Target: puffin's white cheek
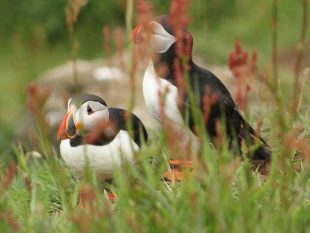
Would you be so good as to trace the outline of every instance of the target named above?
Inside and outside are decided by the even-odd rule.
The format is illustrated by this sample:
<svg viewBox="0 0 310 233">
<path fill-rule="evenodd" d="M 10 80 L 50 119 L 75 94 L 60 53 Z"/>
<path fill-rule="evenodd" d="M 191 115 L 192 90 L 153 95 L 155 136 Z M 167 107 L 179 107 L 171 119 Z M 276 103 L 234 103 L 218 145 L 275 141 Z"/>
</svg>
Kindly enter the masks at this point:
<svg viewBox="0 0 310 233">
<path fill-rule="evenodd" d="M 88 115 L 84 123 L 86 129 L 89 130 L 90 130 L 97 126 L 98 124 L 106 122 L 108 119 L 108 115 L 107 111 L 101 111 L 97 112 L 92 114 L 93 115 Z"/>
<path fill-rule="evenodd" d="M 89 116 L 88 115 L 87 119 L 84 120 L 83 124 L 86 130 L 89 130 L 94 127 L 96 123 L 97 123 L 95 119 L 93 119 Z"/>
<path fill-rule="evenodd" d="M 158 53 L 163 53 L 167 51 L 172 45 L 176 41 L 175 37 L 171 36 L 168 37 L 157 34 L 153 34 L 150 39 L 150 44 L 153 50 Z"/>
</svg>

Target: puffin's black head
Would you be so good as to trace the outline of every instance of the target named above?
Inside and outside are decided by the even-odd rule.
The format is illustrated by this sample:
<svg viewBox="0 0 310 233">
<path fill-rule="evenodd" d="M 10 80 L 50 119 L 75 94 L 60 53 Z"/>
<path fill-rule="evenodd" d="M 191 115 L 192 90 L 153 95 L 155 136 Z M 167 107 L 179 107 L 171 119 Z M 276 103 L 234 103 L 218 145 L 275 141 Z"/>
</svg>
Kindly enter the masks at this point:
<svg viewBox="0 0 310 233">
<path fill-rule="evenodd" d="M 78 96 L 74 97 L 70 99 L 69 98 L 68 104 L 68 108 L 70 104 L 71 105 L 80 106 L 89 101 L 97 102 L 103 104 L 101 105 L 107 106 L 106 102 L 100 97 L 95 95 L 84 93 L 83 93 Z"/>
<path fill-rule="evenodd" d="M 101 98 L 95 95 L 87 94 L 80 94 L 82 95 L 69 99 L 67 113 L 63 119 L 59 127 L 57 137 L 58 140 L 73 138 L 77 135 L 82 136 L 83 132 L 88 132 L 100 121 L 107 121 L 109 117 L 109 113 L 107 105 L 105 101 Z"/>
<path fill-rule="evenodd" d="M 180 42 L 184 44 L 183 48 L 184 47 L 190 48 L 190 51 L 186 51 L 191 53 L 192 43 L 192 38 L 191 34 L 186 30 L 188 28 L 177 25 L 170 20 L 168 16 L 163 15 L 158 17 L 151 21 L 147 24 L 142 26 L 140 24 L 136 26 L 132 33 L 133 39 L 136 44 L 144 43 L 151 47 L 154 52 L 158 54 L 162 54 L 168 52 L 170 50 L 175 50 L 176 43 Z M 181 52 L 186 52 L 185 50 Z"/>
</svg>

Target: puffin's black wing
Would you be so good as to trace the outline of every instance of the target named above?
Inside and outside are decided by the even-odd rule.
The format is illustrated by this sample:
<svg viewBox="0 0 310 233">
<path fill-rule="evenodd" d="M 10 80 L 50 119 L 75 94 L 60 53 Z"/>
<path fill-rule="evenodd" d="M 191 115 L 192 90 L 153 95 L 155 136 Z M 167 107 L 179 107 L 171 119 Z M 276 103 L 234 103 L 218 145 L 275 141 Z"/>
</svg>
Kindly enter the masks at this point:
<svg viewBox="0 0 310 233">
<path fill-rule="evenodd" d="M 217 121 L 221 119 L 221 117 L 229 117 L 230 126 L 233 122 L 236 126 L 241 123 L 240 114 L 236 114 L 238 110 L 230 94 L 226 88 L 223 84 L 213 73 L 194 64 L 193 64 L 190 72 L 188 81 L 195 97 L 195 107 L 197 107 L 203 111 L 206 107 L 210 108 L 208 119 L 206 126 L 207 131 L 211 139 L 216 135 L 216 131 L 215 127 Z M 193 114 L 193 103 L 190 102 L 189 97 L 187 92 L 184 93 L 183 100 L 184 105 L 181 108 L 184 118 L 186 113 L 188 116 L 188 123 L 190 128 L 194 131 L 195 124 Z"/>
<path fill-rule="evenodd" d="M 258 140 L 263 144 L 255 150 L 253 154 L 253 159 L 265 159 L 270 157 L 270 151 L 264 140 L 256 135 L 254 129 L 245 121 L 233 100 L 229 92 L 224 85 L 213 73 L 194 64 L 193 63 L 189 76 L 189 82 L 195 96 L 196 106 L 203 110 L 209 103 L 209 113 L 206 125 L 206 130 L 211 140 L 212 141 L 217 134 L 216 123 L 223 119 L 225 120 L 226 132 L 229 138 L 229 143 L 231 147 L 236 140 L 239 151 L 241 148 L 241 141 L 244 140 L 249 144 L 254 144 Z M 185 91 L 183 98 L 184 105 L 180 109 L 184 118 L 188 113 L 188 124 L 191 130 L 195 133 L 195 125 L 192 105 L 189 100 L 188 95 Z"/>
<path fill-rule="evenodd" d="M 114 122 L 116 127 L 120 130 L 124 130 L 128 131 L 131 136 L 136 144 L 140 146 L 141 146 L 142 142 L 146 142 L 148 139 L 148 135 L 146 130 L 143 124 L 139 118 L 134 114 L 127 111 L 123 109 L 117 108 L 109 108 L 109 119 L 113 122 Z M 127 124 L 130 122 L 131 120 L 131 124 Z"/>
</svg>

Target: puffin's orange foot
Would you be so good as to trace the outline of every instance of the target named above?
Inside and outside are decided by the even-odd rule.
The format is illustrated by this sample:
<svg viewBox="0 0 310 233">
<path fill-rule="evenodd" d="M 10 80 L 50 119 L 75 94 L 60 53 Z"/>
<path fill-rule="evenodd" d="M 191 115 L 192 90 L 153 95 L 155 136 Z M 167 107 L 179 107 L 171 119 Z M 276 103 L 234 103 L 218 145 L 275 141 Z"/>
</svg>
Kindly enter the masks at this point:
<svg viewBox="0 0 310 233">
<path fill-rule="evenodd" d="M 169 160 L 169 164 L 171 168 L 173 168 L 181 170 L 185 168 L 192 170 L 193 168 L 192 161 L 190 160 Z"/>
<path fill-rule="evenodd" d="M 116 195 L 113 193 L 115 192 L 109 191 L 107 194 L 108 199 L 112 202 L 114 203 L 116 200 Z"/>
<path fill-rule="evenodd" d="M 163 176 L 164 180 L 169 181 L 182 181 L 184 177 L 184 176 L 183 172 L 173 168 L 171 168 L 171 171 L 167 170 L 164 171 Z"/>
<path fill-rule="evenodd" d="M 187 169 L 191 171 L 193 169 L 192 162 L 193 161 L 187 160 L 169 160 L 169 162 L 170 170 L 165 170 L 163 174 L 163 178 L 167 181 L 182 181 L 184 177 L 184 170 Z"/>
</svg>

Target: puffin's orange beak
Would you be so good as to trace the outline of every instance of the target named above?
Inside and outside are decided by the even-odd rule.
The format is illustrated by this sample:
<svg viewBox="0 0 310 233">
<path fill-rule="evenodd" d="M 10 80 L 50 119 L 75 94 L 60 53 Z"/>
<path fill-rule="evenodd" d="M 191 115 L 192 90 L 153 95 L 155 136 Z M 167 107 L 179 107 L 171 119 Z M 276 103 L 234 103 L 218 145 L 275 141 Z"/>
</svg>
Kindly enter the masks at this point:
<svg viewBox="0 0 310 233">
<path fill-rule="evenodd" d="M 139 44 L 139 43 L 143 42 L 143 38 L 142 33 L 143 29 L 141 24 L 138 24 L 132 31 L 132 38 L 135 44 Z"/>
<path fill-rule="evenodd" d="M 70 135 L 68 131 L 69 129 L 72 130 L 73 126 L 69 126 L 70 117 L 72 120 L 73 118 L 73 112 L 69 110 L 66 114 L 62 121 L 61 122 L 59 126 L 57 136 L 57 140 L 71 139 L 71 138 L 75 137 L 75 133 L 74 135 Z"/>
</svg>

